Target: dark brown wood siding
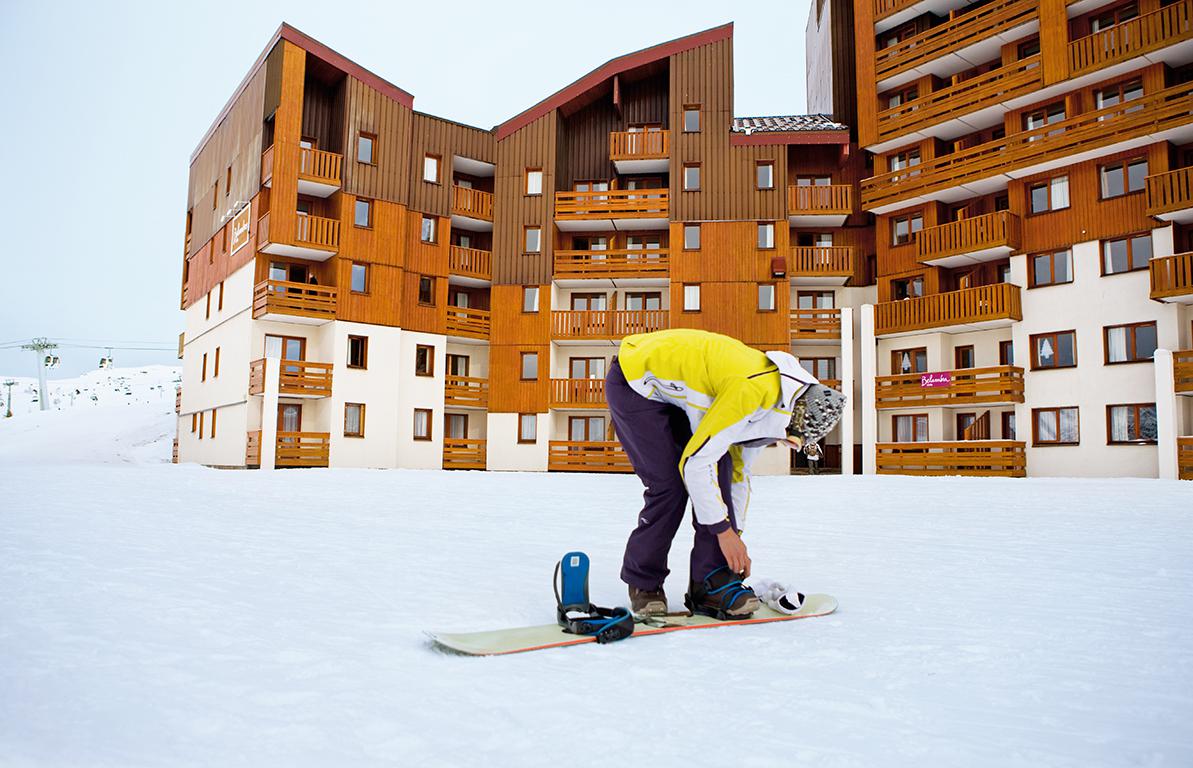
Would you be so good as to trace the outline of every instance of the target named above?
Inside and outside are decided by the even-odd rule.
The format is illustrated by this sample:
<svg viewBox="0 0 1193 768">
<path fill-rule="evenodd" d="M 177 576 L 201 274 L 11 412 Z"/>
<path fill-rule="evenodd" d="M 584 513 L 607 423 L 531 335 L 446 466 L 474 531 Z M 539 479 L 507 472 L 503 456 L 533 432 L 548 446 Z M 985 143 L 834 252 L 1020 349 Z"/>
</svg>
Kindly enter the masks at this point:
<svg viewBox="0 0 1193 768">
<path fill-rule="evenodd" d="M 410 178 L 410 150 L 412 138 L 413 111 L 353 78 L 346 78 L 343 179 L 344 190 L 350 194 L 373 199 L 381 199 L 408 205 Z M 373 133 L 377 138 L 374 164 L 357 163 L 356 158 L 356 140 L 360 132 Z"/>
<path fill-rule="evenodd" d="M 553 240 L 550 236 L 552 220 L 556 149 L 559 126 L 557 111 L 552 111 L 497 143 L 497 166 L 495 184 L 493 250 L 493 283 L 498 284 L 518 284 L 535 285 L 551 283 Z M 524 226 L 541 226 L 544 232 L 542 253 L 533 256 L 521 253 Z M 543 169 L 543 194 L 538 197 L 525 195 L 525 172 L 527 168 Z"/>
<path fill-rule="evenodd" d="M 455 155 L 494 164 L 496 157 L 496 142 L 492 132 L 416 112 L 413 115 L 412 145 L 408 173 L 410 181 L 410 208 L 446 217 L 450 214 L 453 161 Z M 440 183 L 423 182 L 423 163 L 427 153 L 440 158 Z"/>
</svg>

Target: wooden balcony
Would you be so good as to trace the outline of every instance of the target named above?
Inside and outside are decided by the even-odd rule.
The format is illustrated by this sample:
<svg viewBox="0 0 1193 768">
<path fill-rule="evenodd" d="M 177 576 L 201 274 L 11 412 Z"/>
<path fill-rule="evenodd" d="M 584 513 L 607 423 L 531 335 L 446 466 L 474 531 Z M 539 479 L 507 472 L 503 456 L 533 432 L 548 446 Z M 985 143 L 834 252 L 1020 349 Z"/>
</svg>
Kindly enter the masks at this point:
<svg viewBox="0 0 1193 768">
<path fill-rule="evenodd" d="M 1193 222 L 1193 167 L 1186 167 L 1167 172 L 1150 175 L 1146 178 L 1147 192 L 1147 214 L 1162 220 L 1183 223 Z"/>
<path fill-rule="evenodd" d="M 326 261 L 338 252 L 340 243 L 340 221 L 333 219 L 311 215 L 296 215 L 293 236 L 288 238 L 281 233 L 271 231 L 271 214 L 267 212 L 258 220 L 257 235 L 257 248 L 264 253 L 318 261 Z"/>
<path fill-rule="evenodd" d="M 174 437 L 172 445 L 172 464 L 179 464 L 179 441 L 177 437 Z"/>
<path fill-rule="evenodd" d="M 261 454 L 261 430 L 247 432 L 246 442 L 246 467 L 259 467 Z"/>
<path fill-rule="evenodd" d="M 327 467 L 329 463 L 330 434 L 311 432 L 278 432 L 276 438 L 275 467 Z M 255 467 L 261 465 L 261 431 L 248 431 L 246 442 L 246 466 Z"/>
<path fill-rule="evenodd" d="M 1178 477 L 1182 480 L 1193 480 L 1193 437 L 1177 437 L 1178 463 Z"/>
<path fill-rule="evenodd" d="M 1149 260 L 1150 284 L 1150 297 L 1155 300 L 1171 303 L 1193 304 L 1193 251 L 1166 257 L 1159 257 Z"/>
<path fill-rule="evenodd" d="M 571 282 L 597 279 L 650 281 L 660 284 L 666 284 L 670 273 L 669 249 L 617 249 L 600 251 L 576 250 L 555 250 L 554 255 L 554 276 L 558 284 L 564 287 L 578 287 L 583 284 Z"/>
<path fill-rule="evenodd" d="M 1013 251 L 1019 250 L 1021 237 L 1021 222 L 1018 216 L 1005 211 L 976 216 L 924 229 L 916 235 L 917 260 L 935 266 L 953 268 L 993 261 L 1005 258 Z"/>
<path fill-rule="evenodd" d="M 623 131 L 611 132 L 609 136 L 609 150 L 610 158 L 619 173 L 624 174 L 666 172 L 669 168 L 670 136 L 669 130 L 654 130 L 650 131 Z"/>
<path fill-rule="evenodd" d="M 876 468 L 878 474 L 893 474 L 938 476 L 947 475 L 1026 477 L 1025 442 L 1006 440 L 967 440 L 965 441 L 878 443 L 876 447 Z"/>
<path fill-rule="evenodd" d="M 276 360 L 274 364 L 279 365 L 279 395 L 284 397 L 317 398 L 330 397 L 332 389 L 332 377 L 333 365 L 329 363 L 287 360 Z M 258 359 L 250 362 L 248 395 L 263 395 L 265 390 L 264 381 L 265 359 Z"/>
<path fill-rule="evenodd" d="M 837 227 L 843 225 L 847 216 L 851 214 L 853 209 L 852 184 L 831 184 L 827 185 L 789 186 L 787 192 L 787 203 L 788 221 L 792 226 L 809 227 L 818 226 Z"/>
<path fill-rule="evenodd" d="M 838 343 L 841 335 L 841 316 L 840 309 L 796 309 L 790 310 L 790 328 L 792 340 L 817 343 Z"/>
<path fill-rule="evenodd" d="M 1193 0 L 1182 0 L 1121 23 L 1110 28 L 1073 41 L 1069 45 L 1069 77 L 1075 77 L 1146 55 L 1148 62 L 1170 61 L 1161 51 L 1179 43 L 1193 40 Z M 1182 51 L 1181 55 L 1187 56 L 1189 51 Z"/>
<path fill-rule="evenodd" d="M 177 359 L 182 359 L 184 354 L 185 340 L 185 332 L 180 332 L 178 336 Z"/>
<path fill-rule="evenodd" d="M 619 442 L 615 441 L 549 441 L 548 468 L 551 471 L 598 472 L 633 472 L 632 467 Z"/>
<path fill-rule="evenodd" d="M 297 157 L 291 154 L 297 163 L 297 189 L 300 194 L 326 198 L 342 187 L 342 154 L 292 145 L 286 149 L 291 152 L 297 152 Z M 261 185 L 267 187 L 272 187 L 276 150 L 275 145 L 265 150 L 262 155 L 261 170 Z"/>
<path fill-rule="evenodd" d="M 925 330 L 946 332 L 973 331 L 1009 325 L 1022 319 L 1019 287 L 1008 283 L 1000 283 L 904 300 L 881 302 L 875 305 L 875 322 L 877 336 L 898 336 Z"/>
<path fill-rule="evenodd" d="M 843 285 L 854 275 L 854 248 L 849 246 L 796 246 L 791 249 L 790 265 L 787 276 L 794 283 L 806 285 Z"/>
<path fill-rule="evenodd" d="M 580 409 L 597 408 L 602 409 L 607 407 L 605 396 L 605 378 L 552 378 L 551 384 L 550 407 L 562 409 Z"/>
<path fill-rule="evenodd" d="M 444 400 L 446 406 L 457 407 L 486 408 L 488 402 L 488 380 L 484 378 L 450 375 L 445 376 L 445 385 Z"/>
<path fill-rule="evenodd" d="M 616 340 L 628 335 L 661 330 L 669 327 L 669 309 L 653 310 L 557 310 L 552 312 L 552 338 L 559 340 Z"/>
<path fill-rule="evenodd" d="M 181 410 L 181 400 L 182 402 L 181 387 L 176 387 L 175 408 L 175 413 L 179 414 Z"/>
<path fill-rule="evenodd" d="M 453 185 L 451 214 L 453 226 L 461 227 L 483 231 L 491 231 L 493 219 L 493 201 L 494 197 L 492 193 L 476 189 Z"/>
<path fill-rule="evenodd" d="M 1125 103 L 1083 113 L 1072 118 L 1029 131 L 1025 131 L 923 162 L 910 171 L 906 169 L 876 175 L 862 181 L 863 208 L 876 213 L 886 213 L 913 201 L 952 199 L 959 194 L 969 195 L 1000 186 L 1012 180 L 1010 172 L 1017 178 L 1138 145 L 1143 141 L 1154 142 L 1167 140 L 1180 143 L 1193 138 L 1193 82 L 1180 84 Z"/>
<path fill-rule="evenodd" d="M 1193 395 L 1193 349 L 1173 352 L 1174 368 L 1174 388 L 1176 393 L 1180 394 Z"/>
<path fill-rule="evenodd" d="M 335 319 L 337 308 L 337 288 L 274 280 L 267 280 L 255 285 L 253 303 L 253 318 L 307 324 L 322 324 Z"/>
<path fill-rule="evenodd" d="M 918 407 L 964 407 L 978 405 L 1004 405 L 1024 402 L 1023 368 L 1011 366 L 999 366 L 920 374 L 910 374 L 875 377 L 876 408 L 881 409 Z"/>
<path fill-rule="evenodd" d="M 669 208 L 669 189 L 645 189 L 641 190 L 614 190 L 591 192 L 556 192 L 554 217 L 558 228 L 563 231 L 610 231 L 663 229 L 668 226 Z"/>
<path fill-rule="evenodd" d="M 449 251 L 449 274 L 490 282 L 492 275 L 491 264 L 491 252 L 489 251 L 452 245 Z"/>
<path fill-rule="evenodd" d="M 943 77 L 968 69 L 981 62 L 997 56 L 999 44 L 1027 34 L 1032 24 L 1038 22 L 1039 8 L 1036 0 L 994 0 L 969 11 L 954 11 L 949 20 L 891 46 L 877 50 L 875 54 L 875 78 L 880 91 L 928 75 Z"/>
<path fill-rule="evenodd" d="M 489 338 L 491 322 L 491 312 L 487 310 L 452 306 L 447 306 L 446 311 L 446 335 L 466 338 L 487 340 Z"/>
<path fill-rule="evenodd" d="M 443 446 L 443 469 L 459 469 L 482 470 L 486 469 L 486 439 L 473 439 L 445 438 Z"/>
</svg>

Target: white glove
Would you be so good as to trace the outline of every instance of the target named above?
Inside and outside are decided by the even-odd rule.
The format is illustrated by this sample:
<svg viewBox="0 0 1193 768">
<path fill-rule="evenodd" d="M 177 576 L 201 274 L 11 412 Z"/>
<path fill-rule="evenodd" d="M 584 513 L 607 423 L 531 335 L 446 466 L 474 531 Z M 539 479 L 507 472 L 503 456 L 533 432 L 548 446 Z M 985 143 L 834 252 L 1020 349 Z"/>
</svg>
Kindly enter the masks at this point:
<svg viewBox="0 0 1193 768">
<path fill-rule="evenodd" d="M 805 598 L 803 594 L 793 590 L 779 582 L 767 579 L 759 579 L 750 584 L 758 598 L 775 611 L 789 615 L 798 612 L 802 606 Z"/>
</svg>

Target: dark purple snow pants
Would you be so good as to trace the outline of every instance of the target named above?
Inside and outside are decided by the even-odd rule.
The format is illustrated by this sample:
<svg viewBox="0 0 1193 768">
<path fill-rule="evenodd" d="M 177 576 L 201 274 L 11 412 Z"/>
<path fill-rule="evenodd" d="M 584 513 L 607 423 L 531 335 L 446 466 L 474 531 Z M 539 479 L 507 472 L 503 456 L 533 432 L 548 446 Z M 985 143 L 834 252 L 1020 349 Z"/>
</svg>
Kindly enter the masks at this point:
<svg viewBox="0 0 1193 768">
<path fill-rule="evenodd" d="M 683 451 L 692 434 L 688 418 L 680 408 L 644 398 L 629 386 L 618 363 L 615 359 L 606 377 L 606 397 L 617 435 L 636 473 L 645 486 L 643 508 L 626 546 L 621 577 L 624 582 L 639 589 L 652 590 L 662 585 L 669 572 L 667 565 L 669 549 L 686 512 L 688 496 L 678 465 Z M 726 564 L 715 534 L 706 526 L 697 523 L 693 515 L 694 541 L 690 562 L 690 578 L 699 582 L 712 571 Z M 723 497 L 730 512 L 730 522 L 737 529 L 731 501 L 731 459 L 727 454 L 718 462 L 718 475 Z"/>
</svg>

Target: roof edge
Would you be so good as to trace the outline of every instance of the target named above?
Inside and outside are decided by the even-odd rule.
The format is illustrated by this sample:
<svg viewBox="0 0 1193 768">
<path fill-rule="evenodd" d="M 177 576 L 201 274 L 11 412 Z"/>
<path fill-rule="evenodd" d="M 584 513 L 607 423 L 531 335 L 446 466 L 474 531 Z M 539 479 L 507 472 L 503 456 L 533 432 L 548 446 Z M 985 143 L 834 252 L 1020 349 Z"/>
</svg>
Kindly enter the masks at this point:
<svg viewBox="0 0 1193 768">
<path fill-rule="evenodd" d="M 851 142 L 849 129 L 825 131 L 821 130 L 781 131 L 762 131 L 750 133 L 738 132 L 730 132 L 730 146 L 810 144 L 808 145 L 835 144 L 847 145 Z"/>
</svg>

